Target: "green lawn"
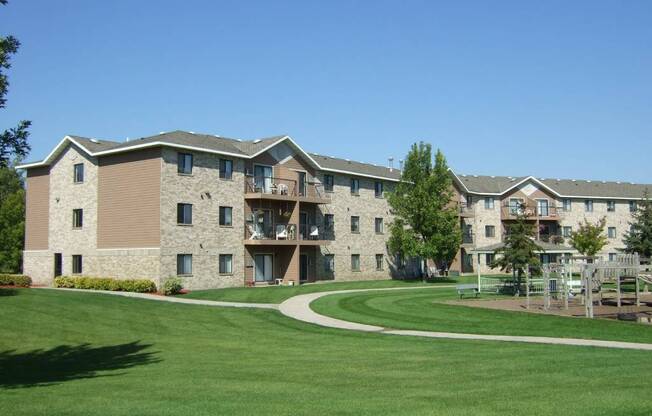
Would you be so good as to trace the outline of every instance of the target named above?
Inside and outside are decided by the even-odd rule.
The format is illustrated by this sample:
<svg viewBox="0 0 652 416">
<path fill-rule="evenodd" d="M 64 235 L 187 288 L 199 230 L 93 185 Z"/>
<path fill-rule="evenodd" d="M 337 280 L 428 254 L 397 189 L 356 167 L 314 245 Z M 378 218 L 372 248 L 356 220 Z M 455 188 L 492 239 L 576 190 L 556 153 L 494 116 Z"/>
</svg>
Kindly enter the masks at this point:
<svg viewBox="0 0 652 416">
<path fill-rule="evenodd" d="M 629 341 L 652 343 L 652 327 L 635 323 L 578 318 L 560 317 L 523 312 L 493 310 L 440 303 L 450 299 L 458 299 L 455 289 L 416 289 L 397 292 L 377 292 L 331 295 L 318 299 L 311 304 L 312 309 L 322 314 L 346 320 L 398 329 L 409 329 L 486 334 L 547 336 Z M 496 297 L 492 295 L 482 295 L 486 298 Z"/>
<path fill-rule="evenodd" d="M 648 415 L 652 413 L 649 376 L 652 372 L 652 356 L 649 352 L 491 342 L 423 339 L 327 329 L 291 320 L 274 311 L 171 304 L 99 294 L 27 289 L 13 291 L 1 290 L 0 300 L 0 415 L 215 415 L 219 414 L 284 415 L 340 414 L 345 415 L 487 415 L 520 414 L 555 415 Z"/>
<path fill-rule="evenodd" d="M 203 290 L 193 292 L 179 296 L 196 299 L 254 303 L 280 303 L 293 296 L 309 293 L 339 290 L 402 287 L 446 284 L 451 285 L 459 282 L 472 283 L 478 279 L 474 276 L 466 276 L 448 279 L 443 279 L 433 283 L 425 283 L 421 280 L 377 280 L 342 282 L 326 282 L 302 284 L 298 286 L 274 286 L 244 287 Z"/>
</svg>

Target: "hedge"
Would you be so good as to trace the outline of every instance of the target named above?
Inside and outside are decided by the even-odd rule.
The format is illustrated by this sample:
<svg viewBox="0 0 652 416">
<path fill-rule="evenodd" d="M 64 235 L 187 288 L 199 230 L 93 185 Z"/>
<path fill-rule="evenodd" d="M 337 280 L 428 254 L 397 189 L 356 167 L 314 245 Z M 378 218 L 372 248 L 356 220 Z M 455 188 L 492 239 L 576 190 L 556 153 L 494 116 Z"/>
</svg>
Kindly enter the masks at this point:
<svg viewBox="0 0 652 416">
<path fill-rule="evenodd" d="M 88 289 L 97 290 L 122 291 L 143 293 L 156 292 L 156 285 L 151 280 L 143 279 L 127 279 L 101 278 L 82 276 L 71 277 L 69 276 L 62 276 L 54 279 L 54 287 L 65 288 Z"/>
<path fill-rule="evenodd" d="M 183 287 L 181 278 L 175 277 L 171 277 L 166 280 L 163 286 L 163 291 L 165 295 L 172 295 L 180 293 Z"/>
<path fill-rule="evenodd" d="M 32 281 L 30 277 L 25 275 L 5 274 L 0 274 L 0 286 L 11 286 L 28 287 L 31 285 Z"/>
</svg>

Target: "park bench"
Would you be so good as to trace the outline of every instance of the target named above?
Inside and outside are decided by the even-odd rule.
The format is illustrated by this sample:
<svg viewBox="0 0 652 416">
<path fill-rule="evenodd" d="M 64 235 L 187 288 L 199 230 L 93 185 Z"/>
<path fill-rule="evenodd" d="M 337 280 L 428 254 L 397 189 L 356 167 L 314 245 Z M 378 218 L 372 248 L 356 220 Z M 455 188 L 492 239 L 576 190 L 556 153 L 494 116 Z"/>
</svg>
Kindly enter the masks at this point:
<svg viewBox="0 0 652 416">
<path fill-rule="evenodd" d="M 475 297 L 477 297 L 479 292 L 478 289 L 477 285 L 473 284 L 459 284 L 461 285 L 456 285 L 457 292 L 459 295 L 461 300 L 465 294 L 470 294 L 470 293 L 474 294 Z"/>
</svg>

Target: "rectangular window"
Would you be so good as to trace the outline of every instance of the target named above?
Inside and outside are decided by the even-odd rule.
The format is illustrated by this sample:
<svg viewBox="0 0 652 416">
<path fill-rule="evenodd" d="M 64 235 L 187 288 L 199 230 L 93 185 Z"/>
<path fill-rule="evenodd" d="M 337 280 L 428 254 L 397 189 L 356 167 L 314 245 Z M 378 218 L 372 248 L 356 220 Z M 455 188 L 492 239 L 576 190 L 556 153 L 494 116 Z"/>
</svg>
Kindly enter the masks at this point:
<svg viewBox="0 0 652 416">
<path fill-rule="evenodd" d="M 359 180 L 354 178 L 352 178 L 350 182 L 350 190 L 352 195 L 359 195 Z"/>
<path fill-rule="evenodd" d="M 220 254 L 219 257 L 219 273 L 222 274 L 230 274 L 233 272 L 232 267 L 232 255 L 230 254 Z"/>
<path fill-rule="evenodd" d="M 585 200 L 585 212 L 593 212 L 593 200 Z"/>
<path fill-rule="evenodd" d="M 325 229 L 329 230 L 333 230 L 334 226 L 334 214 L 325 214 L 324 217 L 324 223 Z"/>
<path fill-rule="evenodd" d="M 355 272 L 359 272 L 360 270 L 360 255 L 358 254 L 355 254 L 351 255 L 351 270 Z"/>
<path fill-rule="evenodd" d="M 486 253 L 485 256 L 485 264 L 487 265 L 491 265 L 493 262 L 495 258 L 495 257 L 494 253 Z"/>
<path fill-rule="evenodd" d="M 636 212 L 637 210 L 637 202 L 632 200 L 633 201 L 629 201 L 629 212 Z"/>
<path fill-rule="evenodd" d="M 222 226 L 232 226 L 232 207 L 220 206 L 219 209 L 219 225 Z"/>
<path fill-rule="evenodd" d="M 84 165 L 85 164 L 81 163 L 79 164 L 75 164 L 74 167 L 74 183 L 83 183 L 84 181 Z"/>
<path fill-rule="evenodd" d="M 571 210 L 571 199 L 564 199 L 563 202 L 563 211 L 568 212 L 572 211 Z"/>
<path fill-rule="evenodd" d="M 193 162 L 193 155 L 185 153 L 178 153 L 178 173 L 183 174 L 192 174 Z"/>
<path fill-rule="evenodd" d="M 359 216 L 351 216 L 351 232 L 354 233 L 358 233 L 360 232 L 359 225 Z"/>
<path fill-rule="evenodd" d="M 82 255 L 72 255 L 72 273 L 75 274 L 79 274 L 83 273 L 83 264 Z"/>
<path fill-rule="evenodd" d="M 379 181 L 375 181 L 375 197 L 377 198 L 381 198 L 383 197 L 384 187 L 383 182 Z"/>
<path fill-rule="evenodd" d="M 572 227 L 570 226 L 564 226 L 562 230 L 563 234 L 563 237 L 570 237 L 572 232 Z"/>
<path fill-rule="evenodd" d="M 490 210 L 494 209 L 494 198 L 492 197 L 485 197 L 484 200 L 484 207 L 486 210 Z"/>
<path fill-rule="evenodd" d="M 376 254 L 375 259 L 376 257 L 376 271 L 382 271 L 384 268 L 384 258 L 383 254 Z"/>
<path fill-rule="evenodd" d="M 610 212 L 615 212 L 616 204 L 615 206 L 615 201 L 612 200 L 608 200 L 607 203 L 607 211 Z"/>
<path fill-rule="evenodd" d="M 82 228 L 83 226 L 83 209 L 73 209 L 73 228 Z"/>
<path fill-rule="evenodd" d="M 334 188 L 334 176 L 329 174 L 325 174 L 327 175 L 324 175 L 324 190 L 328 192 L 333 192 Z"/>
<path fill-rule="evenodd" d="M 549 201 L 546 199 L 538 199 L 537 202 L 537 215 L 541 217 L 545 217 L 549 216 Z"/>
<path fill-rule="evenodd" d="M 608 256 L 608 258 L 610 262 L 617 261 L 617 253 L 609 253 Z"/>
<path fill-rule="evenodd" d="M 192 254 L 177 254 L 177 275 L 192 275 Z"/>
<path fill-rule="evenodd" d="M 519 198 L 510 198 L 509 203 L 509 211 L 510 215 L 518 215 L 523 213 L 523 199 Z"/>
<path fill-rule="evenodd" d="M 615 237 L 616 239 L 616 227 L 608 227 L 608 238 L 614 239 Z"/>
<path fill-rule="evenodd" d="M 192 204 L 178 203 L 177 206 L 177 223 L 180 224 L 188 225 L 192 224 Z"/>
<path fill-rule="evenodd" d="M 332 254 L 328 254 L 323 257 L 325 257 L 324 262 L 324 271 L 330 273 L 334 272 L 334 255 Z"/>
<path fill-rule="evenodd" d="M 383 218 L 375 218 L 375 233 L 378 234 L 383 234 L 384 230 L 383 223 Z"/>
<path fill-rule="evenodd" d="M 219 178 L 223 179 L 230 180 L 232 179 L 233 167 L 233 161 L 228 159 L 220 159 L 219 164 Z"/>
<path fill-rule="evenodd" d="M 486 225 L 485 228 L 485 237 L 490 238 L 496 237 L 495 236 L 495 226 L 493 225 Z"/>
</svg>

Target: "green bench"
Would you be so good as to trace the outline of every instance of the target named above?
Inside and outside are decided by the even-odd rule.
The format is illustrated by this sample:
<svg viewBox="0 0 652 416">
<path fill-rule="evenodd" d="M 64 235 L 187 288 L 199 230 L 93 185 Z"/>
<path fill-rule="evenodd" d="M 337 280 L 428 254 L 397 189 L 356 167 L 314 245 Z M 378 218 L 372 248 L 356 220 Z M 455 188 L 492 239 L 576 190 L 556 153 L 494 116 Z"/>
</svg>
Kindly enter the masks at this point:
<svg viewBox="0 0 652 416">
<path fill-rule="evenodd" d="M 460 297 L 461 300 L 465 294 L 472 294 L 477 298 L 479 292 L 476 284 L 459 284 L 461 285 L 456 285 L 456 290 Z"/>
</svg>

